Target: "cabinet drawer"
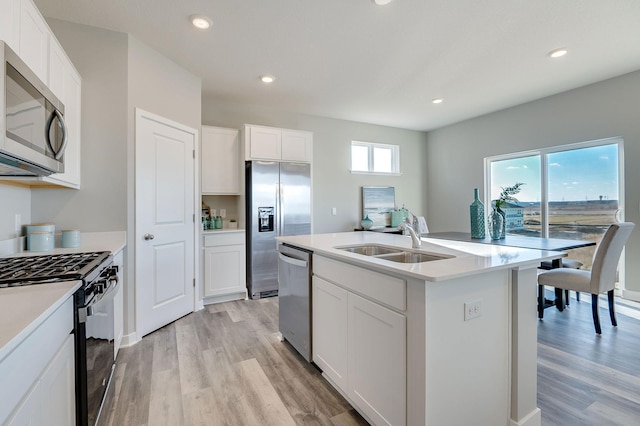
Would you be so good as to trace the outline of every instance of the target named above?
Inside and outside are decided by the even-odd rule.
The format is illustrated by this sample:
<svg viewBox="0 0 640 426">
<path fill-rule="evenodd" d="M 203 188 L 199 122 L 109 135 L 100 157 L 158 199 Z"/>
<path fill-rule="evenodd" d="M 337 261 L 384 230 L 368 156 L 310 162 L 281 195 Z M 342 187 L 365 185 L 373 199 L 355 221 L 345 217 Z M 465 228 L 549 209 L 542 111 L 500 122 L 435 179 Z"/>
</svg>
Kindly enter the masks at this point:
<svg viewBox="0 0 640 426">
<path fill-rule="evenodd" d="M 313 265 L 313 273 L 327 280 L 368 298 L 378 301 L 398 310 L 406 311 L 406 281 L 402 279 L 379 273 L 355 266 L 347 264 L 320 256 L 314 254 Z"/>
<path fill-rule="evenodd" d="M 205 247 L 230 245 L 245 244 L 245 232 L 231 232 L 229 233 L 223 233 L 207 235 L 204 236 L 204 245 Z"/>
</svg>

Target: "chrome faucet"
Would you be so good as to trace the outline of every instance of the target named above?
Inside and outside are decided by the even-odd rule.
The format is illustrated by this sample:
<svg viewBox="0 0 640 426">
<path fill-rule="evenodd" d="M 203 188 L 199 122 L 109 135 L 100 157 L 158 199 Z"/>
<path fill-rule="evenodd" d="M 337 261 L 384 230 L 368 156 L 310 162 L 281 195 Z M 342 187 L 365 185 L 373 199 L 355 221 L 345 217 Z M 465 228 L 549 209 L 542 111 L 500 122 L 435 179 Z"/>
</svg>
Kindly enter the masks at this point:
<svg viewBox="0 0 640 426">
<path fill-rule="evenodd" d="M 411 237 L 412 241 L 412 248 L 420 248 L 422 242 L 416 231 L 408 218 L 406 218 L 405 221 L 398 226 L 399 229 L 402 230 L 404 235 L 408 232 Z"/>
</svg>

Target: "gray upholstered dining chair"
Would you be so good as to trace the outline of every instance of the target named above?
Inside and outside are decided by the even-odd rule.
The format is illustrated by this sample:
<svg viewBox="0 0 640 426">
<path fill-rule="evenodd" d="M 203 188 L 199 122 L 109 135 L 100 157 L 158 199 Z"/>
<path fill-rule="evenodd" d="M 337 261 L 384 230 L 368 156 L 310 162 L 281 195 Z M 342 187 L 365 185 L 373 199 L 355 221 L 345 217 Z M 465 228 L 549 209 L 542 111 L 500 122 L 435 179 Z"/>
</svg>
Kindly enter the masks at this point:
<svg viewBox="0 0 640 426">
<path fill-rule="evenodd" d="M 594 255 L 591 271 L 579 269 L 563 268 L 553 269 L 538 275 L 538 285 L 543 286 L 551 286 L 562 289 L 591 293 L 592 297 L 592 310 L 594 326 L 597 334 L 601 334 L 601 330 L 599 318 L 598 297 L 600 293 L 607 292 L 609 309 L 612 325 L 617 326 L 614 307 L 614 290 L 617 266 L 624 246 L 635 225 L 630 222 L 613 223 L 606 231 Z"/>
</svg>

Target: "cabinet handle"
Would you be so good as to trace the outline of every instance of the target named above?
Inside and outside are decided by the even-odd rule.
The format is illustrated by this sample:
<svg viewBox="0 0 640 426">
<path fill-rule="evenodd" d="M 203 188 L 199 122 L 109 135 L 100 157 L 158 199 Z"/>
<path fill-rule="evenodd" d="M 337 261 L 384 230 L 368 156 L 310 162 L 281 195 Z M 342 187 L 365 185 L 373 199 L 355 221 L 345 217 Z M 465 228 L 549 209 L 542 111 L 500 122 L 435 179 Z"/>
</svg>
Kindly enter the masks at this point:
<svg viewBox="0 0 640 426">
<path fill-rule="evenodd" d="M 148 234 L 145 234 L 143 238 L 148 241 L 148 240 L 152 240 L 156 237 L 152 234 L 146 233 Z"/>
</svg>

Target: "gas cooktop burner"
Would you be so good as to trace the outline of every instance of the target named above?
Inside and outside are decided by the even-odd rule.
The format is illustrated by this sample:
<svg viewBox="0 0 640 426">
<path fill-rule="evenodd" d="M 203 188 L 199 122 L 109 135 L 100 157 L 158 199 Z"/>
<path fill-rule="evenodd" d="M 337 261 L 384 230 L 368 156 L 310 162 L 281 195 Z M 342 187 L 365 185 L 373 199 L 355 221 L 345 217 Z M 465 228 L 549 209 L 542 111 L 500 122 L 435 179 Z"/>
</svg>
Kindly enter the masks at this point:
<svg viewBox="0 0 640 426">
<path fill-rule="evenodd" d="M 86 253 L 72 253 L 48 255 L 14 257 L 6 258 L 0 258 L 0 288 L 5 287 L 69 280 L 83 279 L 110 256 L 110 252 L 90 252 Z"/>
</svg>

